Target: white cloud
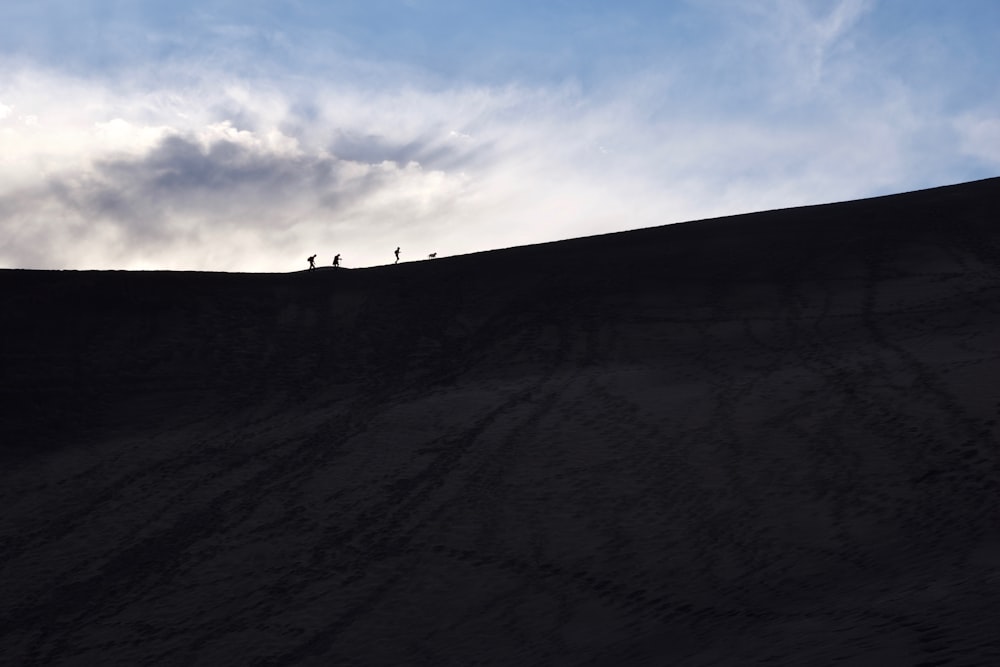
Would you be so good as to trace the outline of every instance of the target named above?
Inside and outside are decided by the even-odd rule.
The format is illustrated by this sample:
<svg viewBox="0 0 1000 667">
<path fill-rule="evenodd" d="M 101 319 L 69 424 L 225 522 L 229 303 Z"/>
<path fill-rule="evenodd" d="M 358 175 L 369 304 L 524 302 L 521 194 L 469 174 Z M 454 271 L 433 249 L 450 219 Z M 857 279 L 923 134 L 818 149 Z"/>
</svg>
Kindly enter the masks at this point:
<svg viewBox="0 0 1000 667">
<path fill-rule="evenodd" d="M 983 115 L 966 115 L 956 121 L 955 126 L 960 137 L 962 150 L 967 154 L 988 162 L 995 168 L 1000 168 L 1000 117 Z"/>
<path fill-rule="evenodd" d="M 283 76 L 236 77 L 226 71 L 175 62 L 151 79 L 139 75 L 114 82 L 79 78 L 27 67 L 0 72 L 4 103 L 0 108 L 0 265 L 59 268 L 186 268 L 257 271 L 298 269 L 309 254 L 341 252 L 350 267 L 391 261 L 391 249 L 401 244 L 406 256 L 447 255 L 777 207 L 824 202 L 940 183 L 963 168 L 962 154 L 997 161 L 997 121 L 979 112 L 956 124 L 924 102 L 937 91 L 916 89 L 885 77 L 879 58 L 852 44 L 873 4 L 862 0 L 831 2 L 819 13 L 798 2 L 734 3 L 712 0 L 730 20 L 728 49 L 716 63 L 658 65 L 590 88 L 571 80 L 559 86 L 406 83 L 396 72 L 368 63 L 366 79 Z M 707 72 L 723 71 L 748 55 L 738 72 L 762 101 L 704 80 Z"/>
<path fill-rule="evenodd" d="M 759 78 L 759 83 L 776 104 L 792 104 L 836 97 L 855 82 L 855 78 L 864 75 L 853 47 L 852 34 L 860 28 L 860 23 L 875 5 L 871 0 L 838 0 L 834 2 L 807 3 L 796 0 L 763 0 L 750 3 L 744 2 L 726 3 L 725 18 L 731 22 L 731 38 L 736 42 L 728 49 L 740 63 L 749 68 L 750 78 Z"/>
</svg>

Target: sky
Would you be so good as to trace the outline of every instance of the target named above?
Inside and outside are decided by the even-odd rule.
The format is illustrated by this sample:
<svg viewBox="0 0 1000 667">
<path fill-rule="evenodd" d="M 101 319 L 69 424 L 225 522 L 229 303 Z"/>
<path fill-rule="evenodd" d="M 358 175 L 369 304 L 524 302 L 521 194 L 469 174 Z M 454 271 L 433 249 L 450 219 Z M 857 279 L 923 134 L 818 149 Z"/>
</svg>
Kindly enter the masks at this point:
<svg viewBox="0 0 1000 667">
<path fill-rule="evenodd" d="M 390 264 L 397 245 L 403 262 L 722 216 L 902 192 L 1000 175 L 1000 6 L 996 0 L 339 0 L 174 0 L 170 3 L 135 0 L 0 0 L 0 267 L 42 269 L 150 269 L 273 272 L 302 270 L 312 253 L 321 267 L 339 253 L 344 267 Z"/>
</svg>

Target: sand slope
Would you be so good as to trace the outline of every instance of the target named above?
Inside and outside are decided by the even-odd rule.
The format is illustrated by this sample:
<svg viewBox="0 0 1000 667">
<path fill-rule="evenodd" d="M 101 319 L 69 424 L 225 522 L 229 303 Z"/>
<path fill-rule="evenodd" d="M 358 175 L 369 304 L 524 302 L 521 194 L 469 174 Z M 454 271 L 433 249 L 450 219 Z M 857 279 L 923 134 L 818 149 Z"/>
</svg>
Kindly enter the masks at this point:
<svg viewBox="0 0 1000 667">
<path fill-rule="evenodd" d="M 376 269 L 261 275 L 175 273 L 1 272 L 0 653 L 8 664 L 362 665 L 377 664 L 1000 664 L 1000 428 L 1000 178 L 894 197 L 750 215 Z"/>
</svg>

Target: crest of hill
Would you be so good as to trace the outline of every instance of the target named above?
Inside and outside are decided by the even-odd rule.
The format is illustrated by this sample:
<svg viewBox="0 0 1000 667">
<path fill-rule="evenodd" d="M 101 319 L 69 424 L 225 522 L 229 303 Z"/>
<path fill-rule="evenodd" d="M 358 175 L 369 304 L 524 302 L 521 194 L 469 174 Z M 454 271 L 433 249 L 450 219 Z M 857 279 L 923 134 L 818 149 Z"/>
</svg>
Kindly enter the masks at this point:
<svg viewBox="0 0 1000 667">
<path fill-rule="evenodd" d="M 942 248 L 958 247 L 994 266 L 998 256 L 996 215 L 1000 177 L 975 182 L 865 200 L 762 212 L 385 267 L 278 274 L 234 274 L 191 272 L 145 272 L 1 271 L 4 380 L 0 399 L 11 411 L 0 432 L 4 450 L 33 451 L 85 440 L 92 430 L 146 416 L 137 401 L 159 414 L 179 410 L 225 410 L 247 402 L 347 386 L 401 383 L 410 370 L 432 362 L 433 369 L 421 368 L 421 381 L 440 382 L 472 363 L 471 357 L 512 344 L 518 328 L 556 322 L 585 329 L 627 314 L 641 294 L 656 295 L 679 316 L 751 284 L 852 279 L 867 276 L 869 260 L 880 254 L 932 255 Z M 507 373 L 505 360 L 497 357 L 495 369 L 476 361 L 481 373 Z"/>
<path fill-rule="evenodd" d="M 0 274 L 0 653 L 10 664 L 532 664 L 996 664 L 1000 558 L 1000 178 L 896 196 L 747 215 L 373 269 L 263 274 L 5 271 Z"/>
</svg>

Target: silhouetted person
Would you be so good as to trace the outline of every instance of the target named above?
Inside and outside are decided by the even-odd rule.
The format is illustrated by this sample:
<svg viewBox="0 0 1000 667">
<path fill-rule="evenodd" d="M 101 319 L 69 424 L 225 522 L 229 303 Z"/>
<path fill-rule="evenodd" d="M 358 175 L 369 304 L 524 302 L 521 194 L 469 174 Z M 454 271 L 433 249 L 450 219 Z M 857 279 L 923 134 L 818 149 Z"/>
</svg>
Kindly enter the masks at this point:
<svg viewBox="0 0 1000 667">
<path fill-rule="evenodd" d="M 308 258 L 309 266 L 309 270 L 313 270 L 316 268 L 315 265 L 315 259 L 316 255 L 315 254 L 309 257 Z"/>
<path fill-rule="evenodd" d="M 395 256 L 395 263 L 398 263 L 399 259 L 400 251 L 400 247 L 397 247 L 394 252 Z"/>
<path fill-rule="evenodd" d="M 335 267 L 339 267 L 340 265 L 340 259 L 341 255 L 339 253 L 337 254 L 336 254 L 333 260 L 333 266 Z"/>
</svg>

